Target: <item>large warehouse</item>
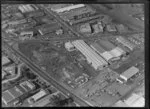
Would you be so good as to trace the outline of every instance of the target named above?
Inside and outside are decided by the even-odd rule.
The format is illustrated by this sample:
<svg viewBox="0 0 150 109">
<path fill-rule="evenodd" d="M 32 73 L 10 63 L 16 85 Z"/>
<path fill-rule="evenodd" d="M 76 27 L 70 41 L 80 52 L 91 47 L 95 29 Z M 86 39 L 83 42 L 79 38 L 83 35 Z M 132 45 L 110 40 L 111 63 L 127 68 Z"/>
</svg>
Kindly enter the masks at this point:
<svg viewBox="0 0 150 109">
<path fill-rule="evenodd" d="M 75 40 L 77 41 L 73 41 L 72 44 L 85 56 L 88 62 L 92 64 L 92 65 L 96 70 L 100 69 L 98 70 L 103 69 L 103 67 L 107 66 L 108 63 L 100 56 L 91 48 L 82 40 Z"/>
<path fill-rule="evenodd" d="M 98 55 L 99 54 L 108 62 L 112 60 L 116 60 L 120 58 L 121 55 L 125 54 L 125 51 L 118 47 L 117 47 L 110 42 L 106 40 L 102 40 L 98 41 L 94 42 L 96 43 L 91 44 L 91 46 L 97 53 L 98 51 Z"/>
</svg>

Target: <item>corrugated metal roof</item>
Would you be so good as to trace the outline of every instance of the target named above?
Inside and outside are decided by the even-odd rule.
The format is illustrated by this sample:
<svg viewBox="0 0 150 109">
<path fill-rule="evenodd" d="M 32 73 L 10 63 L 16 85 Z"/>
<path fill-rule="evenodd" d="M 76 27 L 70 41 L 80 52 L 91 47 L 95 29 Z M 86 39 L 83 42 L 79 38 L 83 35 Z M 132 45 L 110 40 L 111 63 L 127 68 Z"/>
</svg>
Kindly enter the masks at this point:
<svg viewBox="0 0 150 109">
<path fill-rule="evenodd" d="M 96 69 L 101 66 L 106 65 L 107 65 L 107 62 L 101 57 L 91 48 L 82 40 L 75 40 L 77 41 L 73 41 L 72 44 L 86 57 L 88 62 L 91 62 L 93 67 Z"/>
<path fill-rule="evenodd" d="M 121 76 L 125 77 L 127 79 L 131 78 L 132 76 L 139 72 L 139 69 L 133 66 L 131 67 L 125 71 L 119 76 Z"/>
</svg>

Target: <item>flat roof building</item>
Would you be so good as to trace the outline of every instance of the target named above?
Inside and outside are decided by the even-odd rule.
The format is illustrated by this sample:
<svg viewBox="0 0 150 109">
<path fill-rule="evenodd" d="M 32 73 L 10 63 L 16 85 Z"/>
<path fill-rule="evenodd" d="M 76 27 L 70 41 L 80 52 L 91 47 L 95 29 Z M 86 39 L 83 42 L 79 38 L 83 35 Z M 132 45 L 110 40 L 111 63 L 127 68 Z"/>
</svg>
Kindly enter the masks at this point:
<svg viewBox="0 0 150 109">
<path fill-rule="evenodd" d="M 101 69 L 106 66 L 107 66 L 108 63 L 100 56 L 91 48 L 82 40 L 75 40 L 77 41 L 73 41 L 72 44 L 85 56 L 88 62 L 92 64 L 92 66 L 96 69 Z"/>
<path fill-rule="evenodd" d="M 139 72 L 139 69 L 133 66 L 131 67 L 125 71 L 119 76 L 126 81 L 133 76 Z"/>
<path fill-rule="evenodd" d="M 28 99 L 29 104 L 33 104 L 34 103 L 43 97 L 47 95 L 47 92 L 45 90 L 41 89 L 39 92 L 29 98 Z"/>
</svg>

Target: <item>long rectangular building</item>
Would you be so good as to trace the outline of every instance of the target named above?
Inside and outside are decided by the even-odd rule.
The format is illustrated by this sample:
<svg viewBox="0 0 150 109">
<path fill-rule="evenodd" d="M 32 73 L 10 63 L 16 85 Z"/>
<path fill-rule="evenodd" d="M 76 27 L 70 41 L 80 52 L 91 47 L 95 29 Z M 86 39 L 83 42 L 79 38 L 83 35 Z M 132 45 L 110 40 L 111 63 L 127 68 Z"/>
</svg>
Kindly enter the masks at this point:
<svg viewBox="0 0 150 109">
<path fill-rule="evenodd" d="M 92 64 L 93 67 L 97 70 L 97 69 L 101 69 L 106 66 L 107 66 L 108 63 L 100 56 L 91 48 L 82 40 L 75 40 L 77 41 L 73 41 L 72 44 L 85 56 L 88 62 Z"/>
<path fill-rule="evenodd" d="M 89 16 L 90 15 L 95 14 L 93 13 L 97 12 L 89 7 L 84 7 L 82 8 L 73 10 L 73 12 L 65 13 L 64 12 L 61 16 L 63 19 L 72 20 L 84 18 Z"/>
<path fill-rule="evenodd" d="M 140 71 L 139 70 L 139 69 L 133 66 L 131 67 L 125 71 L 119 76 L 126 81 Z"/>
<path fill-rule="evenodd" d="M 59 13 L 72 10 L 75 9 L 80 8 L 86 6 L 83 4 L 75 4 L 77 5 L 73 5 L 62 8 L 54 10 L 52 10 L 56 12 Z"/>
</svg>

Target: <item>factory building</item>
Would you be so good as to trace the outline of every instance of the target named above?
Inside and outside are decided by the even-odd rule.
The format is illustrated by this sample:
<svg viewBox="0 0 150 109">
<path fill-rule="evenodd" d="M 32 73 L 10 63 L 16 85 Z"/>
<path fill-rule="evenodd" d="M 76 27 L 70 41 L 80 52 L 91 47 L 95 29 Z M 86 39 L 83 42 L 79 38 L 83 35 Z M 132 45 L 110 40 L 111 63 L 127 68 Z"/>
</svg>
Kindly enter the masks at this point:
<svg viewBox="0 0 150 109">
<path fill-rule="evenodd" d="M 105 50 L 100 46 L 96 43 L 92 43 L 94 44 L 91 44 L 91 47 L 104 58 L 107 62 L 111 59 L 113 58 L 113 54 L 112 56 L 108 51 Z"/>
<path fill-rule="evenodd" d="M 106 67 L 108 63 L 100 56 L 91 48 L 82 40 L 75 40 L 77 41 L 73 41 L 72 44 L 85 56 L 88 62 L 88 63 L 93 64 L 91 65 L 95 68 L 93 69 L 100 70 L 104 68 L 102 67 Z"/>
<path fill-rule="evenodd" d="M 55 22 L 56 23 L 46 24 L 44 25 L 39 28 L 38 30 L 41 35 L 44 35 L 48 33 L 55 32 L 59 29 L 60 29 L 60 26 Z"/>
<path fill-rule="evenodd" d="M 28 97 L 28 102 L 29 104 L 33 104 L 34 103 L 48 94 L 49 93 L 45 90 L 41 89 L 39 92 L 29 98 Z"/>
<path fill-rule="evenodd" d="M 73 25 L 86 22 L 91 20 L 100 18 L 101 15 L 97 14 L 92 16 L 91 16 L 80 19 L 74 20 L 70 20 L 69 23 L 71 25 Z"/>
<path fill-rule="evenodd" d="M 91 47 L 99 54 L 108 62 L 111 63 L 111 61 L 117 60 L 121 58 L 119 57 L 125 53 L 126 52 L 121 49 L 122 48 L 117 47 L 108 41 L 106 40 L 101 40 L 99 41 L 94 42 L 96 43 L 91 44 Z"/>
<path fill-rule="evenodd" d="M 25 81 L 21 83 L 20 82 L 20 86 L 27 92 L 28 92 L 34 89 L 35 87 L 35 85 L 29 81 Z"/>
<path fill-rule="evenodd" d="M 75 4 L 77 5 L 73 5 L 65 7 L 58 9 L 52 11 L 54 11 L 58 13 L 62 13 L 63 12 L 68 11 L 79 8 L 86 6 L 83 4 Z"/>
<path fill-rule="evenodd" d="M 135 47 L 135 45 L 128 40 L 124 38 L 121 36 L 115 39 L 117 40 L 117 41 L 122 44 L 126 47 L 130 49 L 132 51 Z"/>
<path fill-rule="evenodd" d="M 116 47 L 115 45 L 110 42 L 106 40 L 100 40 L 96 42 L 101 46 L 107 51 L 108 51 L 115 57 L 119 57 L 124 54 L 125 54 L 125 51 L 120 48 L 121 47 Z"/>
<path fill-rule="evenodd" d="M 6 105 L 10 103 L 10 102 L 14 102 L 13 101 L 27 92 L 28 92 L 34 89 L 35 87 L 35 85 L 29 81 L 25 81 L 21 83 L 19 83 L 21 84 L 14 87 L 3 92 L 2 93 L 2 100 L 5 104 Z"/>
<path fill-rule="evenodd" d="M 91 16 L 91 15 L 95 14 L 96 11 L 92 9 L 89 7 L 82 7 L 84 8 L 74 9 L 73 12 L 65 13 L 63 13 L 60 15 L 65 21 L 76 20 Z"/>
<path fill-rule="evenodd" d="M 15 86 L 16 87 L 14 87 L 3 92 L 2 93 L 2 100 L 5 104 L 6 105 L 14 100 L 22 95 L 23 95 L 23 93 L 19 88 Z"/>
<path fill-rule="evenodd" d="M 122 73 L 118 79 L 117 77 L 117 81 L 119 81 L 121 83 L 127 82 L 128 80 L 129 79 L 135 75 L 139 72 L 139 69 L 133 66 L 131 67 Z"/>
</svg>

